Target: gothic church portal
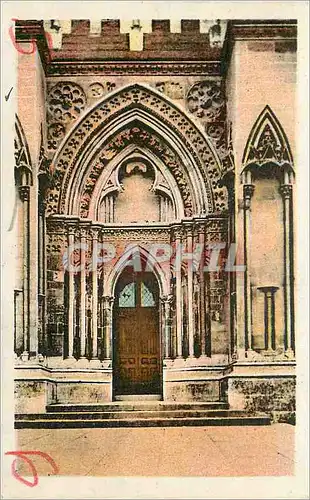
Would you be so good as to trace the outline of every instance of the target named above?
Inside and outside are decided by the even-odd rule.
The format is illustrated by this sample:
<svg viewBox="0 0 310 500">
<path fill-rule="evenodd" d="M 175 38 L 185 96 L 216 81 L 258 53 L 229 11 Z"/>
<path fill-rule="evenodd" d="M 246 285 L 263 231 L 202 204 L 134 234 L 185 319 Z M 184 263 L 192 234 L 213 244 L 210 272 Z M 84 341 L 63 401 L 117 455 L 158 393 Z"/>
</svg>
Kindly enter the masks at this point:
<svg viewBox="0 0 310 500">
<path fill-rule="evenodd" d="M 248 21 L 160 20 L 126 23 L 117 20 L 87 21 L 16 21 L 15 33 L 18 46 L 18 104 L 15 147 L 15 180 L 19 195 L 15 228 L 17 236 L 17 268 L 14 303 L 16 413 L 45 413 L 47 405 L 104 403 L 128 397 L 180 402 L 225 402 L 232 409 L 266 413 L 274 420 L 293 421 L 295 408 L 294 250 L 294 204 L 295 154 L 294 117 L 297 25 L 295 21 Z M 185 259 L 176 267 L 175 252 L 178 247 L 189 253 L 198 245 L 204 249 L 197 267 Z M 213 247 L 218 248 L 218 266 L 209 266 Z M 229 263 L 231 247 L 237 247 L 236 260 Z M 245 270 L 230 269 L 234 264 L 243 264 Z M 26 54 L 31 43 L 37 50 Z"/>
</svg>

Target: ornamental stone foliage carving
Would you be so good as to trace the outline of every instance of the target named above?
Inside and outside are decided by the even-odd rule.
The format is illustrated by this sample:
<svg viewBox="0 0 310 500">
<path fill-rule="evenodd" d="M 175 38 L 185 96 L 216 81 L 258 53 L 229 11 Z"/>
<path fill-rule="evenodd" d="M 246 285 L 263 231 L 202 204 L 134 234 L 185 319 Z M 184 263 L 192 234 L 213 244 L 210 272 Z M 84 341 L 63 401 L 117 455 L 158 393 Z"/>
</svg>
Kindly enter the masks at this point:
<svg viewBox="0 0 310 500">
<path fill-rule="evenodd" d="M 113 91 L 117 85 L 113 82 L 106 81 L 108 82 L 95 82 L 89 85 L 87 93 L 89 99 L 98 99 L 103 96 L 107 93 Z"/>
<path fill-rule="evenodd" d="M 277 138 L 275 134 L 271 128 L 269 124 L 266 124 L 261 134 L 256 148 L 252 146 L 250 150 L 248 159 L 260 163 L 265 162 L 263 161 L 273 160 L 279 163 L 281 163 L 285 161 L 289 161 L 289 155 L 287 149 L 282 147 Z"/>
<path fill-rule="evenodd" d="M 164 141 L 153 133 L 138 127 L 133 127 L 119 133 L 113 140 L 109 141 L 108 145 L 104 147 L 99 156 L 94 163 L 84 187 L 83 193 L 81 199 L 81 207 L 80 214 L 83 218 L 88 216 L 89 203 L 96 183 L 101 172 L 105 165 L 127 146 L 132 143 L 138 146 L 140 145 L 148 148 L 158 156 L 169 169 L 172 173 L 176 181 L 181 193 L 184 205 L 185 215 L 190 217 L 193 213 L 193 205 L 189 188 L 188 181 L 182 172 L 181 161 L 178 157 L 167 145 Z"/>
<path fill-rule="evenodd" d="M 116 239 L 131 242 L 136 241 L 145 246 L 149 245 L 151 241 L 152 242 L 157 243 L 157 242 L 168 243 L 170 242 L 170 236 L 169 229 L 151 228 L 133 228 L 135 229 L 123 228 L 112 229 L 110 230 L 105 228 L 100 230 L 100 237 L 103 241 L 110 242 L 108 241 L 115 242 Z"/>
<path fill-rule="evenodd" d="M 185 94 L 185 87 L 182 83 L 171 81 L 163 81 L 155 83 L 155 88 L 159 91 L 165 94 L 169 97 L 173 99 L 183 99 Z"/>
<path fill-rule="evenodd" d="M 208 122 L 217 122 L 223 120 L 223 115 L 225 112 L 225 101 L 222 89 L 221 82 L 207 80 L 209 81 L 204 81 L 194 84 L 190 89 L 187 95 L 187 104 L 189 111 L 199 118 L 202 118 Z"/>
<path fill-rule="evenodd" d="M 59 142 L 62 140 L 65 135 L 66 130 L 64 125 L 62 123 L 56 122 L 58 123 L 52 123 L 48 128 L 48 149 L 52 150 L 56 150 Z"/>
<path fill-rule="evenodd" d="M 48 98 L 48 112 L 57 122 L 68 123 L 80 116 L 81 112 L 84 110 L 86 103 L 86 97 L 82 88 L 74 82 L 59 82 L 49 91 Z"/>
<path fill-rule="evenodd" d="M 226 242 L 227 240 L 228 224 L 228 219 L 224 218 L 211 218 L 207 220 L 206 225 L 206 232 L 207 230 L 206 237 L 206 241 L 209 242 L 217 241 L 220 242 Z"/>
<path fill-rule="evenodd" d="M 180 76 L 189 75 L 220 75 L 221 69 L 221 63 L 212 61 L 204 62 L 195 62 L 161 61 L 151 62 L 143 60 L 138 62 L 134 61 L 125 62 L 121 61 L 117 61 L 112 63 L 108 61 L 101 61 L 91 64 L 76 62 L 68 64 L 64 62 L 59 63 L 55 61 L 47 67 L 47 74 L 52 76 L 79 75 L 90 75 L 107 76 L 112 74 L 117 75 L 147 75 L 165 75 L 169 76 L 174 75 Z"/>
<path fill-rule="evenodd" d="M 179 109 L 152 90 L 137 84 L 133 84 L 110 96 L 93 108 L 81 123 L 73 129 L 66 143 L 60 151 L 54 161 L 54 187 L 50 191 L 47 202 L 47 210 L 49 214 L 63 211 L 69 180 L 89 143 L 96 136 L 102 136 L 110 121 L 131 110 L 143 113 L 155 119 L 170 131 L 182 144 L 187 153 L 195 164 L 203 179 L 206 191 L 206 207 L 209 212 L 226 210 L 227 204 L 225 188 L 220 187 L 219 183 L 221 174 L 220 160 L 204 136 L 186 116 Z M 63 195 L 60 201 L 60 191 Z"/>
<path fill-rule="evenodd" d="M 227 154 L 227 141 L 226 118 L 226 110 L 225 95 L 222 83 L 219 81 L 209 80 L 194 84 L 190 89 L 187 95 L 187 104 L 189 111 L 202 120 L 207 135 L 211 140 L 215 147 L 221 159 L 223 159 Z"/>
</svg>

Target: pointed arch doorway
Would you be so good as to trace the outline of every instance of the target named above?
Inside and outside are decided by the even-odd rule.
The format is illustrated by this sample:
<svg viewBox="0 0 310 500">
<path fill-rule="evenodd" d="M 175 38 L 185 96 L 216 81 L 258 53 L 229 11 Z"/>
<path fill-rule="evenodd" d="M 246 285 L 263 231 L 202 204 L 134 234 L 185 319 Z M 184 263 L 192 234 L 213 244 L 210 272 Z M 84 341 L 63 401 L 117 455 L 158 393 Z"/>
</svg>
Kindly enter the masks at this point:
<svg viewBox="0 0 310 500">
<path fill-rule="evenodd" d="M 161 394 L 161 383 L 162 379 L 161 368 L 160 314 L 159 299 L 159 287 L 155 275 L 151 272 L 135 272 L 126 267 L 118 279 L 115 289 L 115 302 L 113 322 L 113 388 L 114 396 L 126 395 Z"/>
</svg>

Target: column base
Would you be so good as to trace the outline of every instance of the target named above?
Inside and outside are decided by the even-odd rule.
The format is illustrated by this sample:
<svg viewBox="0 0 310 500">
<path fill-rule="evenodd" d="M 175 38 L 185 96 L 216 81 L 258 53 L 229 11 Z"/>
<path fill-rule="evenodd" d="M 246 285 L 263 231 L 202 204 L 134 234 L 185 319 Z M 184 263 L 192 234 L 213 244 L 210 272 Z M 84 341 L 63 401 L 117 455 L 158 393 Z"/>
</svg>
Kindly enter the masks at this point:
<svg viewBox="0 0 310 500">
<path fill-rule="evenodd" d="M 255 360 L 257 357 L 257 352 L 252 349 L 247 349 L 245 352 L 245 358 L 249 360 Z"/>
<path fill-rule="evenodd" d="M 103 369 L 104 368 L 112 368 L 112 359 L 110 358 L 104 358 L 102 362 Z"/>
<path fill-rule="evenodd" d="M 102 368 L 102 362 L 98 359 L 100 358 L 94 358 L 89 361 L 89 367 L 92 368 Z"/>
<path fill-rule="evenodd" d="M 82 357 L 80 358 L 76 361 L 76 365 L 77 367 L 81 367 L 82 369 L 82 367 L 89 368 L 89 363 L 90 363 L 88 359 L 86 357 Z"/>
<path fill-rule="evenodd" d="M 296 359 L 295 358 L 295 354 L 292 348 L 289 348 L 285 350 L 284 353 L 285 358 L 292 360 Z"/>
<path fill-rule="evenodd" d="M 27 351 L 25 351 L 21 354 L 20 359 L 23 361 L 28 361 L 29 359 L 29 352 Z"/>
</svg>

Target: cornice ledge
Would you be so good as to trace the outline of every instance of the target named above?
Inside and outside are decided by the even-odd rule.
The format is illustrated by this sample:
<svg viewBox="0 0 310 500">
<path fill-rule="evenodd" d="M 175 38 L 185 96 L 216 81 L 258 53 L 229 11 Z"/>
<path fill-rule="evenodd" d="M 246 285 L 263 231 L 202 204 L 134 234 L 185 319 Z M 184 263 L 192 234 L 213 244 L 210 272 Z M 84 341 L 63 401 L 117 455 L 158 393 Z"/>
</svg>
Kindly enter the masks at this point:
<svg viewBox="0 0 310 500">
<path fill-rule="evenodd" d="M 142 75 L 220 75 L 221 69 L 221 61 L 127 61 L 71 61 L 67 61 L 53 61 L 48 66 L 47 72 L 48 76 L 83 75 L 87 74 L 100 75 Z"/>
<path fill-rule="evenodd" d="M 297 39 L 297 20 L 283 19 L 285 20 L 232 20 L 231 23 L 230 32 L 234 40 L 242 40 L 281 39 Z"/>
</svg>

